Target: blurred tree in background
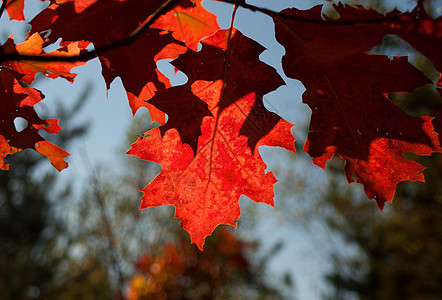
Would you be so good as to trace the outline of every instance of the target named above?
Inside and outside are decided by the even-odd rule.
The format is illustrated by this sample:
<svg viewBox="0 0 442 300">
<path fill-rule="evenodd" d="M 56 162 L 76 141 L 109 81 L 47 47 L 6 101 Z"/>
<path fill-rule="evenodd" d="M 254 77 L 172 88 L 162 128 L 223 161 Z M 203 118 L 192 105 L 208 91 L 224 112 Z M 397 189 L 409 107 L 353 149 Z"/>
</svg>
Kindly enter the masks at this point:
<svg viewBox="0 0 442 300">
<path fill-rule="evenodd" d="M 7 158 L 13 167 L 10 171 L 0 171 L 0 298 L 5 299 L 49 298 L 59 293 L 63 286 L 63 265 L 68 254 L 64 244 L 70 241 L 62 238 L 68 230 L 65 223 L 58 217 L 54 201 L 61 203 L 69 200 L 70 192 L 69 187 L 60 192 L 55 192 L 57 183 L 56 173 L 42 170 L 42 158 L 30 151 L 23 151 L 15 155 Z M 68 110 L 59 106 L 57 114 L 63 119 L 61 124 L 64 128 L 58 136 L 53 138 L 58 145 L 63 146 L 82 136 L 86 132 L 87 123 L 78 127 L 71 124 L 73 117 L 79 112 L 87 97 L 90 87 L 87 87 L 73 107 Z"/>
<path fill-rule="evenodd" d="M 326 201 L 334 208 L 335 212 L 326 220 L 331 229 L 343 236 L 348 243 L 357 247 L 358 251 L 352 255 L 333 254 L 334 269 L 327 277 L 335 290 L 335 294 L 332 299 L 439 299 L 442 294 L 442 271 L 439 267 L 442 262 L 442 155 L 434 155 L 422 162 L 429 168 L 425 172 L 426 184 L 408 182 L 399 186 L 394 203 L 382 213 L 377 211 L 373 204 L 363 199 L 358 200 L 351 198 L 349 191 L 332 184 Z"/>
<path fill-rule="evenodd" d="M 138 274 L 131 279 L 128 299 L 132 300 L 149 299 L 161 300 L 172 299 L 284 299 L 282 293 L 274 286 L 265 280 L 265 273 L 264 264 L 252 265 L 246 254 L 251 250 L 256 250 L 256 244 L 242 242 L 233 234 L 231 228 L 223 227 L 218 227 L 213 235 L 204 247 L 204 252 L 199 251 L 194 245 L 190 245 L 188 239 L 183 236 L 172 243 L 165 244 L 161 252 L 155 258 L 148 254 L 144 254 L 137 264 Z"/>
</svg>

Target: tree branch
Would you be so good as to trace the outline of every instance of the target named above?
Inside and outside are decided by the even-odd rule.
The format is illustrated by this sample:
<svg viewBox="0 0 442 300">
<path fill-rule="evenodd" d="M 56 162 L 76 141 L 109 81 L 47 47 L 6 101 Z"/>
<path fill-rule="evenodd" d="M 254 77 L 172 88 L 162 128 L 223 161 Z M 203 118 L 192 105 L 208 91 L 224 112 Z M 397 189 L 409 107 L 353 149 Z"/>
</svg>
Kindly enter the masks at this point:
<svg viewBox="0 0 442 300">
<path fill-rule="evenodd" d="M 53 62 L 67 62 L 88 61 L 107 51 L 131 44 L 140 36 L 161 16 L 178 4 L 179 0 L 168 0 L 150 17 L 131 33 L 122 39 L 102 46 L 90 51 L 84 51 L 78 55 L 72 56 L 48 55 L 27 55 L 16 53 L 7 54 L 5 53 L 0 53 L 0 63 L 6 61 L 30 61 Z M 337 20 L 320 20 L 301 17 L 293 15 L 289 15 L 248 4 L 243 0 L 220 0 L 223 2 L 241 6 L 246 9 L 263 13 L 267 15 L 311 23 L 330 24 L 340 25 L 347 24 L 383 22 L 395 19 L 402 14 L 380 18 L 343 21 Z M 2 4 L 2 13 L 6 5 L 7 0 L 6 0 Z"/>
<path fill-rule="evenodd" d="M 167 0 L 164 4 L 153 13 L 151 17 L 147 18 L 144 22 L 131 33 L 122 39 L 116 41 L 102 46 L 90 51 L 84 51 L 81 54 L 73 56 L 47 55 L 25 55 L 17 53 L 13 53 L 9 54 L 5 53 L 0 53 L 0 62 L 9 61 L 34 61 L 49 62 L 70 62 L 87 61 L 94 58 L 103 53 L 120 47 L 129 45 L 134 42 L 162 15 L 173 8 L 180 0 Z"/>
<path fill-rule="evenodd" d="M 329 24 L 344 25 L 348 25 L 360 23 L 368 23 L 383 22 L 397 19 L 398 16 L 402 15 L 402 13 L 393 16 L 378 18 L 369 19 L 351 20 L 345 21 L 339 20 L 320 20 L 307 18 L 293 15 L 289 15 L 253 5 L 245 3 L 245 0 L 220 0 L 223 2 L 238 5 L 244 8 L 251 10 L 255 12 L 257 11 L 265 14 L 271 16 L 275 16 L 293 20 L 306 22 L 310 23 Z"/>
<path fill-rule="evenodd" d="M 0 19 L 3 14 L 7 5 L 7 0 L 3 0 L 2 4 L 0 8 Z"/>
</svg>

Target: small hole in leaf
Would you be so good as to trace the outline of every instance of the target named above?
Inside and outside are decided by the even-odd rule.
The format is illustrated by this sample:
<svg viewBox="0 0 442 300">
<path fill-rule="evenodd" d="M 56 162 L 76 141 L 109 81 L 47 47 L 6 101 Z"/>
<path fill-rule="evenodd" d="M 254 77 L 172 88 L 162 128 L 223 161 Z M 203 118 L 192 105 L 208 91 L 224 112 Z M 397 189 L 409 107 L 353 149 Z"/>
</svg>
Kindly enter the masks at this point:
<svg viewBox="0 0 442 300">
<path fill-rule="evenodd" d="M 40 31 L 40 35 L 44 38 L 50 37 L 48 36 L 51 34 L 51 30 L 49 29 L 50 30 L 45 30 L 41 32 Z"/>
<path fill-rule="evenodd" d="M 17 132 L 20 132 L 24 130 L 28 125 L 28 121 L 21 117 L 16 117 L 13 122 L 14 122 L 14 125 Z"/>
</svg>

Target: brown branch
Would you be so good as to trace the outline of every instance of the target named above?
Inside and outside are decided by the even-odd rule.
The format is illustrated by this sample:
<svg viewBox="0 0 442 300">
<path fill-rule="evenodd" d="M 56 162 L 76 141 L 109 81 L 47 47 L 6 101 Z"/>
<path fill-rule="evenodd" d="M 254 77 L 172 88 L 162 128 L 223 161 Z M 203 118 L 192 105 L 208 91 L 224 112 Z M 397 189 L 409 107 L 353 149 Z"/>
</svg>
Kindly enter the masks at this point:
<svg viewBox="0 0 442 300">
<path fill-rule="evenodd" d="M 78 55 L 72 56 L 48 55 L 43 56 L 39 55 L 26 55 L 17 53 L 13 54 L 0 53 L 0 63 L 6 61 L 31 61 L 54 62 L 67 62 L 88 61 L 107 51 L 131 44 L 139 37 L 163 14 L 170 10 L 178 4 L 179 0 L 168 0 L 150 17 L 131 33 L 120 40 L 102 46 L 90 51 L 84 51 Z M 270 16 L 282 17 L 283 18 L 312 23 L 329 24 L 333 24 L 337 25 L 348 24 L 364 23 L 383 22 L 395 19 L 402 14 L 380 18 L 342 21 L 338 20 L 320 20 L 301 17 L 293 15 L 289 15 L 248 4 L 243 0 L 220 0 L 223 2 L 234 4 L 250 10 L 260 12 Z M 2 9 L 6 4 L 6 0 L 2 3 Z"/>
<path fill-rule="evenodd" d="M 151 17 L 147 18 L 143 23 L 127 36 L 119 40 L 102 46 L 90 51 L 84 51 L 81 54 L 72 56 L 48 55 L 27 55 L 16 53 L 0 53 L 0 63 L 6 61 L 34 61 L 49 62 L 69 62 L 88 61 L 107 51 L 115 49 L 120 47 L 129 45 L 136 41 L 142 34 L 146 32 L 153 23 L 162 15 L 173 8 L 180 0 L 168 0 L 153 13 Z"/>
<path fill-rule="evenodd" d="M 275 16 L 309 23 L 324 24 L 347 25 L 364 23 L 368 23 L 383 22 L 397 19 L 398 16 L 402 15 L 402 13 L 392 16 L 377 18 L 370 19 L 350 20 L 345 21 L 341 20 L 324 20 L 312 19 L 293 15 L 289 15 L 253 5 L 245 3 L 245 0 L 220 0 L 223 2 L 238 5 L 244 8 L 251 10 L 255 12 L 257 11 L 265 14 L 271 16 Z"/>
<path fill-rule="evenodd" d="M 7 5 L 7 0 L 3 0 L 2 4 L 0 8 L 0 19 L 3 14 Z"/>
</svg>

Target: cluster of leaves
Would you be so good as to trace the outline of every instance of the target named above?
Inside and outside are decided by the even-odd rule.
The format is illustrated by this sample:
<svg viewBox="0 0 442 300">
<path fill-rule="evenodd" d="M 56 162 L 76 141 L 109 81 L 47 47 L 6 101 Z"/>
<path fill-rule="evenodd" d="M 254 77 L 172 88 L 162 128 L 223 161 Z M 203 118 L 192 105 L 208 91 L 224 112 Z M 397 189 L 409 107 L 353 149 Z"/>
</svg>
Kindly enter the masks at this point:
<svg viewBox="0 0 442 300">
<path fill-rule="evenodd" d="M 0 139 L 2 169 L 8 168 L 2 158 L 25 148 L 31 148 L 48 157 L 59 171 L 67 166 L 64 160 L 68 153 L 40 137 L 38 130 L 57 133 L 60 128 L 55 120 L 40 120 L 32 107 L 43 98 L 41 93 L 30 87 L 38 71 L 51 78 L 62 77 L 72 81 L 75 76 L 70 70 L 97 56 L 101 63 L 103 76 L 108 88 L 116 77 L 121 77 L 133 114 L 141 107 L 147 107 L 153 119 L 162 125 L 149 131 L 134 143 L 128 153 L 160 164 L 163 170 L 143 191 L 141 208 L 172 204 L 193 242 L 202 249 L 205 238 L 220 224 L 235 225 L 240 213 L 238 198 L 243 194 L 255 201 L 273 205 L 273 186 L 276 180 L 271 172 L 265 173 L 266 166 L 257 149 L 261 146 L 278 146 L 294 152 L 294 138 L 290 132 L 292 125 L 264 107 L 263 96 L 285 84 L 276 70 L 259 60 L 259 55 L 266 49 L 234 28 L 235 11 L 240 7 L 264 13 L 273 18 L 277 41 L 285 47 L 282 67 L 287 76 L 301 80 L 306 89 L 302 99 L 312 110 L 310 129 L 304 150 L 312 156 L 314 164 L 323 168 L 335 154 L 346 160 L 345 171 L 348 181 L 362 183 L 368 198 L 375 198 L 381 210 L 386 201 L 392 201 L 398 183 L 407 180 L 424 180 L 422 165 L 403 156 L 406 151 L 422 156 L 441 151 L 441 118 L 409 116 L 390 100 L 389 93 L 412 92 L 420 86 L 433 83 L 404 58 L 394 58 L 366 53 L 380 43 L 386 35 L 395 34 L 432 60 L 436 69 L 442 70 L 442 62 L 439 51 L 442 37 L 441 20 L 427 16 L 422 0 L 413 12 L 403 13 L 396 10 L 385 15 L 359 6 L 334 6 L 340 18 L 336 20 L 323 15 L 319 5 L 308 10 L 287 9 L 277 13 L 236 0 L 223 0 L 234 5 L 230 28 L 219 29 L 215 16 L 202 6 L 202 0 L 163 1 L 145 0 L 108 1 L 104 0 L 55 0 L 29 23 L 32 27 L 24 43 L 15 45 L 12 37 L 0 47 L 2 92 Z M 157 70 L 156 63 L 162 59 L 173 59 L 172 65 L 188 76 L 187 84 L 172 87 L 167 77 Z M 4 1 L 3 5 L 11 19 L 23 20 L 23 1 Z M 28 120 L 28 127 L 18 133 L 13 122 L 18 116 Z M 46 54 L 42 49 L 60 40 L 60 49 Z M 92 44 L 95 50 L 86 50 Z"/>
</svg>

